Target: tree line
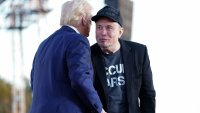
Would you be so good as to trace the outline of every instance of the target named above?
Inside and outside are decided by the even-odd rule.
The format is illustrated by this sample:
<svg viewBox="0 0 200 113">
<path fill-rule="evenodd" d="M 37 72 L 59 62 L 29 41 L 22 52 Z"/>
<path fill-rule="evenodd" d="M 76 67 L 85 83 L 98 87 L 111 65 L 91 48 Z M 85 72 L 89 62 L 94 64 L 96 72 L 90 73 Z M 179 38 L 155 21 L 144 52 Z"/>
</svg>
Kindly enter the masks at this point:
<svg viewBox="0 0 200 113">
<path fill-rule="evenodd" d="M 0 79 L 0 113 L 11 113 L 12 111 L 12 84 L 1 78 Z M 31 90 L 29 83 L 29 80 L 28 79 L 24 79 L 25 85 L 25 98 L 26 112 L 28 112 L 32 99 L 32 95 Z"/>
</svg>

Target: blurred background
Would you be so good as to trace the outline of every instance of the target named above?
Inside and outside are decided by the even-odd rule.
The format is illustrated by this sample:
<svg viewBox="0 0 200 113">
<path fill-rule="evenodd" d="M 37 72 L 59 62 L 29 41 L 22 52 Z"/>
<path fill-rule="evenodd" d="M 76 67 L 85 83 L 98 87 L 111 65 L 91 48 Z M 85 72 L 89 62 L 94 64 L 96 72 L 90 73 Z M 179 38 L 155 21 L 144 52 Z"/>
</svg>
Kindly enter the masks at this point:
<svg viewBox="0 0 200 113">
<path fill-rule="evenodd" d="M 200 1 L 194 0 L 115 0 L 88 0 L 94 7 L 93 13 L 95 14 L 101 8 L 107 4 L 119 9 L 122 15 L 125 31 L 122 38 L 126 40 L 129 40 L 145 44 L 148 48 L 153 74 L 154 83 L 157 94 L 156 98 L 157 102 L 156 109 L 156 113 L 200 113 L 199 104 L 200 106 L 200 77 L 200 54 L 199 50 L 200 46 L 199 40 L 200 36 Z M 0 0 L 0 113 L 26 113 L 29 109 L 31 100 L 30 79 L 30 72 L 34 55 L 41 41 L 42 41 L 60 27 L 59 22 L 61 6 L 66 0 Z M 95 43 L 95 25 L 93 22 L 90 34 L 88 38 L 91 45 Z"/>
</svg>

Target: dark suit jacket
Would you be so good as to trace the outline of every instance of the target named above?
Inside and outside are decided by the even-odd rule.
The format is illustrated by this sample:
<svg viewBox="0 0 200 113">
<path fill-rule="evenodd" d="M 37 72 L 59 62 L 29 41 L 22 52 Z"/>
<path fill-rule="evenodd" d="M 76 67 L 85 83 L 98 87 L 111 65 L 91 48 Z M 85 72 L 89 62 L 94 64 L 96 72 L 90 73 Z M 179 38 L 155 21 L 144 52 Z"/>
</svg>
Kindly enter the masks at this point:
<svg viewBox="0 0 200 113">
<path fill-rule="evenodd" d="M 129 113 L 155 113 L 155 92 L 153 84 L 152 75 L 149 58 L 146 46 L 138 43 L 122 40 L 120 38 L 121 49 L 122 53 L 120 54 L 124 55 L 122 57 L 124 64 L 125 75 L 127 96 L 129 109 Z M 103 104 L 105 110 L 109 109 L 108 107 L 107 109 L 106 98 L 105 92 L 107 85 L 105 71 L 103 61 L 101 57 L 101 51 L 100 47 L 96 44 L 94 44 L 91 48 L 92 57 L 93 65 L 95 72 L 95 79 L 94 84 L 97 91 Z M 139 98 L 140 100 L 137 99 Z"/>
<path fill-rule="evenodd" d="M 90 48 L 87 38 L 77 33 L 71 28 L 67 26 L 63 26 L 49 37 L 41 43 L 37 51 L 34 59 L 33 66 L 31 74 L 31 83 L 33 94 L 32 106 L 29 113 L 90 113 L 91 110 L 94 113 L 100 113 L 102 109 L 101 103 L 96 91 L 93 86 L 93 68 L 92 68 Z"/>
</svg>

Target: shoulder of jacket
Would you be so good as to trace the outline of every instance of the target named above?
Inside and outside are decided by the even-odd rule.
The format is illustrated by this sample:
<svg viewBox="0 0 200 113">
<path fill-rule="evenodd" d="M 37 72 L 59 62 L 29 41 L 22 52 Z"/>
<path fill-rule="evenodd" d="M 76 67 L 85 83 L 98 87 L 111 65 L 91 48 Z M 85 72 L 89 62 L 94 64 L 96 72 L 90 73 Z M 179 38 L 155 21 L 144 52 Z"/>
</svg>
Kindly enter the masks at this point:
<svg viewBox="0 0 200 113">
<path fill-rule="evenodd" d="M 93 50 L 94 50 L 98 48 L 99 47 L 97 43 L 94 44 L 90 46 L 92 47 L 90 47 L 92 51 Z"/>
<path fill-rule="evenodd" d="M 136 42 L 133 41 L 129 41 L 121 39 L 120 40 L 121 43 L 126 45 L 132 48 L 145 48 L 146 46 L 146 45 Z"/>
</svg>

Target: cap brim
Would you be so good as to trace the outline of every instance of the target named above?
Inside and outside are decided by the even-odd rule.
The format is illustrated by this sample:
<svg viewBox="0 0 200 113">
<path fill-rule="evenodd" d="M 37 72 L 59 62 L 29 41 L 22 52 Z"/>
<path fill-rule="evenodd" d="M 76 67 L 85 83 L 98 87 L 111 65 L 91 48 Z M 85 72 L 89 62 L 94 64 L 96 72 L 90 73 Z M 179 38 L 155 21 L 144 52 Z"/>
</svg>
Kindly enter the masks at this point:
<svg viewBox="0 0 200 113">
<path fill-rule="evenodd" d="M 101 18 L 105 17 L 106 18 L 113 20 L 114 22 L 118 22 L 117 21 L 109 16 L 103 15 L 98 15 L 94 16 L 90 19 L 95 22 Z"/>
</svg>

